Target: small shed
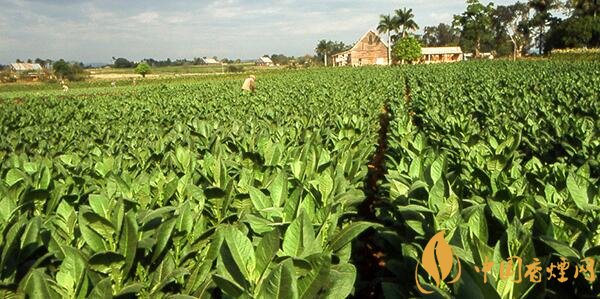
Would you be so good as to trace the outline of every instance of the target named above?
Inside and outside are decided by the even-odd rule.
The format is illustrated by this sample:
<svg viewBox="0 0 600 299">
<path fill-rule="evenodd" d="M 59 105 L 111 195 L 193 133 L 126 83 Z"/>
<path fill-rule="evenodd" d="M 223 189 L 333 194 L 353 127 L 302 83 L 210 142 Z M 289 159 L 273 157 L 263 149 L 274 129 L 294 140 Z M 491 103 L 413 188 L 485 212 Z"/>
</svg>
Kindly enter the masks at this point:
<svg viewBox="0 0 600 299">
<path fill-rule="evenodd" d="M 440 63 L 455 62 L 464 60 L 464 53 L 460 47 L 424 47 L 421 49 L 422 55 L 420 62 L 428 64 L 431 63 Z"/>
<path fill-rule="evenodd" d="M 335 66 L 344 66 L 349 65 L 353 66 L 376 65 L 388 65 L 388 45 L 382 41 L 378 34 L 374 30 L 370 30 L 365 33 L 351 49 L 340 53 L 334 54 L 332 57 Z"/>
<path fill-rule="evenodd" d="M 255 63 L 258 66 L 273 66 L 274 64 L 272 60 L 268 57 L 265 56 L 258 58 Z"/>
<path fill-rule="evenodd" d="M 205 65 L 213 65 L 220 64 L 220 62 L 213 58 L 209 58 L 203 57 L 204 58 L 200 58 L 199 63 Z"/>
<path fill-rule="evenodd" d="M 41 65 L 37 63 L 11 63 L 8 67 L 11 71 L 18 72 L 23 72 L 42 71 L 42 69 L 43 69 Z"/>
</svg>

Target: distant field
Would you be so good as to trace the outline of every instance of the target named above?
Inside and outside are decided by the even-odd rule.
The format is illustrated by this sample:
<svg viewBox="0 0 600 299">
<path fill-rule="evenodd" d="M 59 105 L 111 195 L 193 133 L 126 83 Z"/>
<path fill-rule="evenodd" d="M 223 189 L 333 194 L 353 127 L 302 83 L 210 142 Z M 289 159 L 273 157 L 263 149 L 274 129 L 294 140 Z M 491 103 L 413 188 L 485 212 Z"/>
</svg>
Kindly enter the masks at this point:
<svg viewBox="0 0 600 299">
<path fill-rule="evenodd" d="M 197 81 L 199 76 L 210 80 L 223 77 L 230 78 L 241 77 L 245 76 L 249 73 L 262 74 L 283 70 L 279 67 L 258 67 L 251 63 L 233 64 L 233 66 L 243 66 L 243 73 L 231 73 L 227 72 L 228 65 L 221 67 L 220 65 L 216 66 L 197 65 L 177 66 L 160 67 L 152 68 L 152 73 L 143 78 L 135 72 L 133 68 L 120 69 L 114 68 L 103 68 L 89 69 L 90 77 L 87 81 L 81 82 L 69 82 L 68 85 L 71 90 L 80 89 L 101 88 L 110 87 L 111 82 L 116 82 L 117 87 L 132 86 L 133 82 L 133 78 L 136 78 L 136 85 L 142 85 L 153 84 L 157 83 L 179 81 L 183 82 L 190 81 Z M 19 82 L 15 83 L 10 83 L 0 84 L 0 98 L 10 98 L 19 97 L 24 93 L 31 92 L 55 90 L 57 92 L 62 92 L 62 87 L 57 83 L 33 82 Z"/>
</svg>

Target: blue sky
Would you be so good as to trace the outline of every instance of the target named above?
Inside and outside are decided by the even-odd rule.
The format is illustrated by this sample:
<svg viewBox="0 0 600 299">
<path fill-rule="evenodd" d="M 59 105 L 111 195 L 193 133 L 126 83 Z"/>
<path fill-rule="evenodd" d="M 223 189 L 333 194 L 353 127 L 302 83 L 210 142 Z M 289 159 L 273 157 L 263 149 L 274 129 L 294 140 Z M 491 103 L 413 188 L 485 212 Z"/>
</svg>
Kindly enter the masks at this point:
<svg viewBox="0 0 600 299">
<path fill-rule="evenodd" d="M 109 62 L 113 56 L 138 60 L 144 58 L 189 58 L 215 55 L 221 58 L 253 58 L 264 54 L 281 53 L 292 55 L 312 54 L 318 39 L 328 39 L 354 43 L 367 29 L 376 28 L 380 14 L 392 13 L 394 9 L 405 7 L 413 8 L 416 22 L 422 27 L 451 21 L 452 15 L 461 13 L 466 7 L 465 0 L 400 0 L 396 1 L 364 0 L 299 1 L 293 0 L 253 0 L 249 1 L 229 0 L 213 1 L 171 0 L 167 1 L 149 0 L 144 1 L 116 0 L 0 0 L 0 63 L 9 63 L 18 58 L 24 59 L 37 57 L 56 59 L 60 58 L 89 62 Z M 495 4 L 508 4 L 516 2 L 508 0 L 496 0 Z"/>
</svg>

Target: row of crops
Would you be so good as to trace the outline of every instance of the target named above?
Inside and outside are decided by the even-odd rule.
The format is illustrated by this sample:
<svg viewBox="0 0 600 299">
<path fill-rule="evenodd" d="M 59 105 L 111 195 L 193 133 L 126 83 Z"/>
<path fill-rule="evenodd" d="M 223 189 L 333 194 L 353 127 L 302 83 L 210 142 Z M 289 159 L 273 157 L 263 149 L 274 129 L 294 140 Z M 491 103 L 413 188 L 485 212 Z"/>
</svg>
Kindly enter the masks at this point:
<svg viewBox="0 0 600 299">
<path fill-rule="evenodd" d="M 372 72 L 354 72 L 350 70 L 283 75 L 260 82 L 260 92 L 254 96 L 239 92 L 239 81 L 224 81 L 134 88 L 122 93 L 43 97 L 5 102 L 1 110 L 0 169 L 0 221 L 1 239 L 0 278 L 3 295 L 25 294 L 41 298 L 104 298 L 115 296 L 166 297 L 210 297 L 313 298 L 318 296 L 342 298 L 351 294 L 357 271 L 350 262 L 351 240 L 373 224 L 350 220 L 364 197 L 362 190 L 369 160 L 375 149 L 379 114 L 386 92 Z"/>
<path fill-rule="evenodd" d="M 596 297 L 600 292 L 597 262 L 600 255 L 600 196 L 598 192 L 600 173 L 600 69 L 597 64 L 505 63 L 488 63 L 412 69 L 405 73 L 405 98 L 396 98 L 390 105 L 394 117 L 389 133 L 389 150 L 384 200 L 379 207 L 380 219 L 386 226 L 375 243 L 388 251 L 387 267 L 378 272 L 379 283 L 386 293 L 401 297 L 420 294 L 415 291 L 415 280 L 407 278 L 407 273 L 417 273 L 420 286 L 442 297 L 477 298 L 557 298 L 561 296 Z M 443 282 L 443 274 L 419 265 L 425 245 L 438 231 L 445 231 L 445 237 L 462 264 L 461 279 L 453 284 Z M 571 266 L 564 270 L 565 281 L 558 280 L 560 271 L 552 267 L 565 261 Z M 529 264 L 538 268 L 539 277 L 526 277 Z M 510 264 L 512 273 L 505 270 Z"/>
<path fill-rule="evenodd" d="M 514 255 L 528 262 L 537 257 L 544 268 L 564 257 L 575 265 L 586 257 L 600 257 L 599 147 L 600 69 L 595 63 L 522 62 L 517 64 L 495 62 L 401 68 L 345 68 L 286 72 L 258 79 L 259 91 L 253 95 L 240 93 L 238 80 L 180 81 L 114 89 L 81 90 L 73 94 L 45 93 L 20 93 L 17 99 L 0 99 L 0 294 L 4 297 L 25 295 L 35 298 L 108 298 L 112 297 L 179 298 L 325 298 L 366 297 L 397 298 L 422 295 L 414 282 L 443 297 L 517 298 L 528 295 L 558 295 L 597 296 L 600 282 L 590 282 L 595 269 L 563 284 L 553 281 L 515 283 L 499 278 L 498 263 Z M 419 266 L 426 243 L 442 229 L 462 267 L 462 278 L 455 284 L 440 282 L 439 274 Z M 496 266 L 486 277 L 478 270 L 491 260 Z"/>
</svg>

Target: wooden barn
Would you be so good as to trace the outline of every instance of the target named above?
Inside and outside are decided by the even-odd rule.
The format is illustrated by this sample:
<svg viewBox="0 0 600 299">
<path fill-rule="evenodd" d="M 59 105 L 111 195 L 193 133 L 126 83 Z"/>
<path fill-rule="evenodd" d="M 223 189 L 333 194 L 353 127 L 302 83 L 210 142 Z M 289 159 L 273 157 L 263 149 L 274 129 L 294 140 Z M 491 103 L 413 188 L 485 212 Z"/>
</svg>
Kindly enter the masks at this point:
<svg viewBox="0 0 600 299">
<path fill-rule="evenodd" d="M 364 34 L 352 48 L 346 51 L 332 55 L 333 62 L 335 66 L 345 66 L 382 65 L 388 65 L 388 48 L 387 44 L 383 42 L 377 33 L 370 29 L 368 32 Z"/>
<path fill-rule="evenodd" d="M 273 66 L 274 64 L 272 60 L 268 57 L 264 56 L 259 58 L 255 61 L 255 64 L 258 66 Z"/>
<path fill-rule="evenodd" d="M 43 69 L 41 65 L 37 63 L 11 63 L 8 67 L 10 71 L 17 72 L 29 72 L 42 71 Z"/>
<path fill-rule="evenodd" d="M 434 63 L 439 63 L 456 62 L 464 60 L 464 53 L 460 47 L 423 47 L 421 51 L 422 52 L 422 56 L 419 62 L 427 64 Z"/>
<path fill-rule="evenodd" d="M 202 65 L 215 65 L 220 64 L 220 62 L 213 58 L 202 57 L 204 58 L 200 58 L 199 63 Z"/>
</svg>

